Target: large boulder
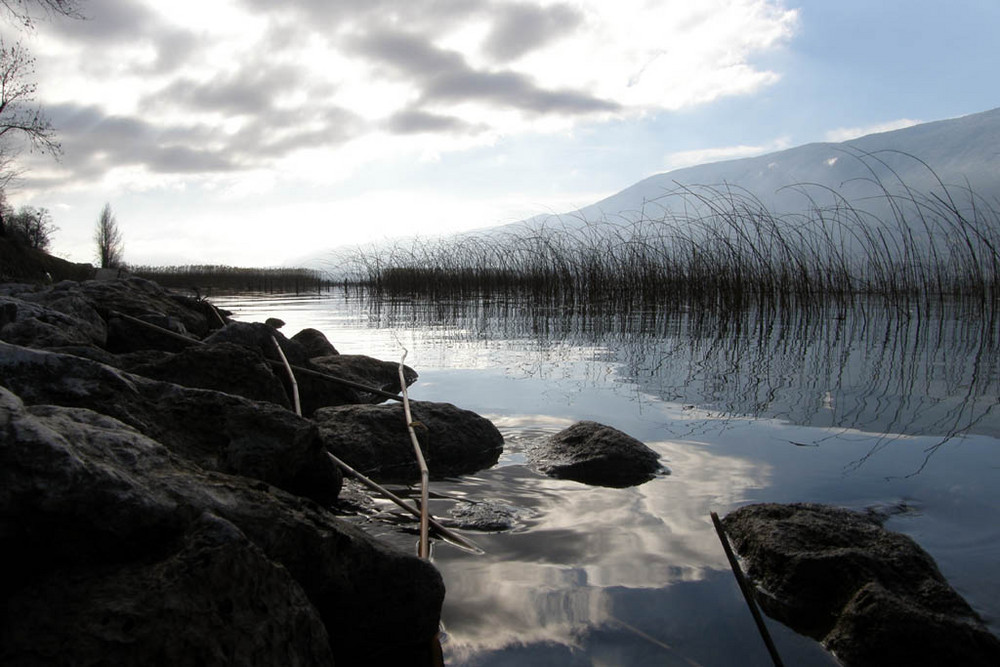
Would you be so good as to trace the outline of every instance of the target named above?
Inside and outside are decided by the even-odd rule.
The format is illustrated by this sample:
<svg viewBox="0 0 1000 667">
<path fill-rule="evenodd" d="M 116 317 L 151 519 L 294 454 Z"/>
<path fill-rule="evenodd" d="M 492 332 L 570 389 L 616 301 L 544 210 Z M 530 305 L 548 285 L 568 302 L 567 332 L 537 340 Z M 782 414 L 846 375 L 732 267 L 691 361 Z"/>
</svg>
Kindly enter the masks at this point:
<svg viewBox="0 0 1000 667">
<path fill-rule="evenodd" d="M 313 419 L 319 426 L 320 437 L 328 450 L 360 472 L 380 481 L 409 483 L 421 479 L 402 404 L 388 403 L 380 405 L 358 405 L 323 408 L 316 412 Z M 473 412 L 445 403 L 411 401 L 411 409 L 417 435 L 431 475 L 437 478 L 471 473 L 495 465 L 503 448 L 503 437 L 490 421 Z"/>
<path fill-rule="evenodd" d="M 89 410 L 48 406 L 27 407 L 14 395 L 0 387 L 0 548 L 8 558 L 0 586 L 0 664 L 162 664 L 247 665 L 418 664 L 437 631 L 444 590 L 440 574 L 427 562 L 384 546 L 311 502 L 245 478 L 207 472 L 121 422 Z"/>
<path fill-rule="evenodd" d="M 399 394 L 402 390 L 399 375 L 399 363 L 384 361 L 364 355 L 337 354 L 319 357 L 315 357 L 310 360 L 313 366 L 330 375 L 369 387 L 394 394 Z M 388 399 L 382 396 L 358 390 L 360 400 L 367 403 L 381 403 Z M 413 384 L 418 377 L 417 372 L 409 366 L 403 365 L 404 378 L 407 387 Z"/>
<path fill-rule="evenodd" d="M 316 329 L 312 328 L 306 328 L 292 336 L 292 340 L 303 346 L 309 358 L 316 357 L 335 355 L 339 353 L 336 349 L 323 333 Z"/>
<path fill-rule="evenodd" d="M 619 430 L 593 421 L 581 421 L 563 430 L 528 450 L 528 458 L 541 472 L 552 477 L 569 479 L 593 485 L 612 487 L 634 486 L 649 481 L 663 470 L 657 453 L 641 442 Z"/>
<path fill-rule="evenodd" d="M 107 330 L 103 320 L 80 299 L 67 298 L 56 303 L 64 309 L 24 298 L 25 294 L 15 296 L 0 296 L 0 339 L 19 345 L 38 347 L 81 345 L 96 345 L 103 346 L 106 342 Z"/>
<path fill-rule="evenodd" d="M 738 553 L 747 561 L 747 574 L 758 586 L 757 596 L 766 612 L 799 632 L 818 639 L 848 667 L 900 664 L 913 665 L 1000 665 L 1000 640 L 990 633 L 973 609 L 949 586 L 931 557 L 907 536 L 885 530 L 875 515 L 812 504 L 760 504 L 741 508 L 728 515 L 722 522 Z"/>
<path fill-rule="evenodd" d="M 288 364 L 311 371 L 322 370 L 310 364 L 308 351 L 300 343 L 287 338 L 274 328 L 263 323 L 233 322 L 205 339 L 205 343 L 212 344 L 227 342 L 256 350 L 273 365 L 284 364 L 275 345 L 276 341 Z M 302 413 L 306 416 L 310 416 L 321 407 L 360 403 L 359 395 L 353 389 L 308 373 L 295 372 Z M 285 370 L 279 367 L 275 370 L 289 396 L 293 396 L 293 388 Z"/>
<path fill-rule="evenodd" d="M 88 408 L 111 416 L 131 426 L 206 469 L 256 478 L 294 493 L 308 496 L 322 503 L 329 503 L 336 499 L 342 479 L 340 472 L 327 457 L 315 425 L 272 403 L 255 401 L 216 391 L 189 388 L 125 373 L 97 362 L 79 357 L 34 350 L 0 343 L 0 376 L 2 383 L 31 405 L 45 404 Z"/>
<path fill-rule="evenodd" d="M 280 380 L 258 350 L 229 343 L 218 343 L 190 347 L 181 352 L 130 364 L 125 368 L 128 372 L 150 378 L 190 387 L 210 389 L 244 397 L 253 400 L 266 401 L 290 408 L 290 403 Z"/>
</svg>

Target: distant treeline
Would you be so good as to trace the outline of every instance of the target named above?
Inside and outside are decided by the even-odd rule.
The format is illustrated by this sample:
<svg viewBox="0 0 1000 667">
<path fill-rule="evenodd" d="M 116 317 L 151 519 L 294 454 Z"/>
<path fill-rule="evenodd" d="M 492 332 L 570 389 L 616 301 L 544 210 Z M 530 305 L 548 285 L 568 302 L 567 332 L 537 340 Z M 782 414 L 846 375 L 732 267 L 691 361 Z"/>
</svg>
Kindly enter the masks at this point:
<svg viewBox="0 0 1000 667">
<path fill-rule="evenodd" d="M 321 291 L 330 285 L 321 271 L 304 268 L 247 268 L 216 265 L 187 265 L 162 267 L 140 266 L 131 267 L 131 273 L 169 288 L 202 291 L 216 290 L 246 293 L 292 293 L 299 294 Z"/>
<path fill-rule="evenodd" d="M 932 189 L 921 193 L 903 183 L 890 171 L 887 182 L 872 174 L 873 195 L 862 210 L 827 188 L 805 184 L 795 187 L 811 204 L 805 213 L 778 215 L 750 193 L 728 185 L 682 187 L 664 196 L 681 198 L 681 206 L 663 208 L 663 216 L 638 220 L 565 221 L 557 218 L 531 225 L 514 226 L 437 241 L 417 240 L 392 246 L 361 250 L 338 257 L 336 264 L 350 276 L 347 281 L 376 296 L 419 296 L 437 298 L 532 296 L 569 308 L 592 304 L 685 303 L 702 307 L 738 307 L 752 303 L 808 303 L 876 296 L 892 302 L 961 298 L 990 303 L 1000 297 L 1000 213 L 995 202 L 984 201 L 967 187 L 948 186 L 938 179 Z M 871 212 L 871 204 L 881 204 L 878 214 Z M 820 204 L 821 195 L 833 203 Z"/>
</svg>

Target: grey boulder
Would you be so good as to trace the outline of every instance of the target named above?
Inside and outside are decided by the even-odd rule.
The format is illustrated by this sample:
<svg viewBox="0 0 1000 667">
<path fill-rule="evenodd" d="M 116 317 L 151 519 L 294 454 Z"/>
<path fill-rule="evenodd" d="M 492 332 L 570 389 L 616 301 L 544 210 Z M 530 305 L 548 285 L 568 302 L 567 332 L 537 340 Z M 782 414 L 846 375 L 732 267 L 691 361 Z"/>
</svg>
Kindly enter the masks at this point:
<svg viewBox="0 0 1000 667">
<path fill-rule="evenodd" d="M 592 485 L 612 487 L 623 487 L 639 485 L 652 479 L 664 469 L 659 462 L 659 455 L 643 443 L 619 430 L 593 421 L 580 421 L 529 449 L 526 456 L 543 473 L 551 477 L 569 479 Z"/>
<path fill-rule="evenodd" d="M 354 405 L 319 409 L 314 417 L 322 440 L 328 450 L 358 471 L 379 481 L 408 483 L 420 480 L 420 473 L 408 431 L 403 406 L 399 402 L 379 405 Z M 411 409 L 417 435 L 431 475 L 437 478 L 471 473 L 495 465 L 503 448 L 503 437 L 490 421 L 471 411 L 461 409 L 447 403 L 411 401 Z"/>
<path fill-rule="evenodd" d="M 947 583 L 931 557 L 909 537 L 884 529 L 875 515 L 814 504 L 761 504 L 743 507 L 726 516 L 722 522 L 737 551 L 747 561 L 747 574 L 758 586 L 757 596 L 767 613 L 797 631 L 820 640 L 847 667 L 886 665 L 934 666 L 941 665 L 986 666 L 1000 664 L 1000 640 L 992 635 L 972 608 Z"/>
</svg>

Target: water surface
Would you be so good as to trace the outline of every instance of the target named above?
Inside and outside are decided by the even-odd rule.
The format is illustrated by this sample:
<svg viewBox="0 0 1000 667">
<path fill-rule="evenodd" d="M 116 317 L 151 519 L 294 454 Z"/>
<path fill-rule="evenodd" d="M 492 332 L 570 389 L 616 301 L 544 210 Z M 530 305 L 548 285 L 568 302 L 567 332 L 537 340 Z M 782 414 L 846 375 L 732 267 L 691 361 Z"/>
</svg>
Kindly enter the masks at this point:
<svg viewBox="0 0 1000 667">
<path fill-rule="evenodd" d="M 491 418 L 505 436 L 505 451 L 496 467 L 467 477 L 433 482 L 432 512 L 445 519 L 462 500 L 502 502 L 519 518 L 515 530 L 469 534 L 487 553 L 476 556 L 441 542 L 432 553 L 448 587 L 443 616 L 446 660 L 452 665 L 770 665 L 770 660 L 740 596 L 709 518 L 751 502 L 823 502 L 858 509 L 876 507 L 892 514 L 886 526 L 914 537 L 935 559 L 949 580 L 1000 635 L 1000 483 L 1000 335 L 992 314 L 974 309 L 879 307 L 750 312 L 721 316 L 683 310 L 573 313 L 561 308 L 506 301 L 370 302 L 335 292 L 313 297 L 238 297 L 215 300 L 244 320 L 284 319 L 288 336 L 305 327 L 321 329 L 340 351 L 397 360 L 403 356 L 421 375 L 410 391 L 412 399 L 451 402 Z M 540 476 L 525 462 L 524 447 L 581 419 L 593 419 L 622 429 L 658 451 L 671 472 L 638 487 L 613 490 Z M 815 643 L 772 621 L 767 621 L 786 664 L 834 664 Z M 371 523 L 365 528 L 412 550 L 412 537 Z"/>
</svg>

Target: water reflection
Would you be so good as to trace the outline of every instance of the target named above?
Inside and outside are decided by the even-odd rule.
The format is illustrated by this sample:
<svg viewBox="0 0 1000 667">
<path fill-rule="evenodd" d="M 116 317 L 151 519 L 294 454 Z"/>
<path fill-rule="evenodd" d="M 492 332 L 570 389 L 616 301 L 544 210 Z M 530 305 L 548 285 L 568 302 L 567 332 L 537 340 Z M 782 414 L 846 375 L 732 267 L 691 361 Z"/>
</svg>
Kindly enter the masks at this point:
<svg viewBox="0 0 1000 667">
<path fill-rule="evenodd" d="M 372 326 L 432 331 L 435 344 L 442 341 L 466 368 L 503 368 L 522 377 L 573 378 L 585 385 L 620 383 L 630 391 L 710 411 L 711 415 L 782 419 L 793 424 L 819 426 L 830 430 L 816 445 L 846 429 L 886 435 L 872 446 L 872 456 L 898 435 L 940 435 L 942 444 L 962 433 L 1000 435 L 1000 319 L 992 309 L 955 303 L 909 309 L 868 303 L 832 308 L 757 309 L 736 313 L 643 310 L 577 313 L 514 302 L 472 301 L 431 304 L 401 301 L 365 302 Z"/>
<path fill-rule="evenodd" d="M 404 344 L 422 378 L 410 391 L 413 398 L 454 402 L 492 418 L 504 434 L 507 446 L 498 466 L 471 476 L 434 483 L 433 514 L 443 518 L 460 501 L 495 500 L 524 510 L 516 531 L 471 536 L 487 553 L 476 557 L 440 543 L 433 556 L 448 585 L 444 616 L 448 665 L 770 665 L 730 573 L 708 516 L 751 501 L 824 502 L 857 508 L 904 503 L 915 511 L 890 519 L 890 528 L 910 533 L 936 558 L 944 574 L 996 630 L 1000 630 L 1000 536 L 994 527 L 1000 492 L 994 480 L 1000 465 L 998 329 L 993 312 L 948 305 L 918 312 L 870 306 L 837 310 L 765 310 L 726 315 L 678 310 L 568 313 L 557 308 L 512 302 L 368 302 L 336 294 L 322 299 L 226 303 L 244 319 L 283 318 L 290 333 L 307 326 L 323 330 L 340 350 L 397 360 Z M 629 489 L 599 488 L 540 476 L 525 461 L 526 446 L 584 417 L 603 421 L 632 434 L 660 453 L 672 474 Z M 815 644 L 776 624 L 769 624 L 787 664 L 833 664 Z M 412 549 L 413 537 L 395 535 L 403 549 Z"/>
</svg>

